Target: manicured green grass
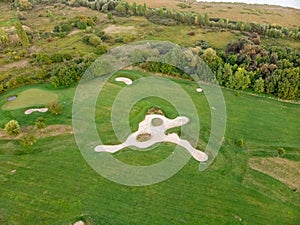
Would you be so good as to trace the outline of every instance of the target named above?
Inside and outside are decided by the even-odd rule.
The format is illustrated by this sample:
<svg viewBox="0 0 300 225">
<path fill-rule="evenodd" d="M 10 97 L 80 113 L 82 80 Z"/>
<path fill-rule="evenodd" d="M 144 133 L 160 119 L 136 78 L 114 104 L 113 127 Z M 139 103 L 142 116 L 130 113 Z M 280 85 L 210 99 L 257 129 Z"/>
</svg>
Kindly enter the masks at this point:
<svg viewBox="0 0 300 225">
<path fill-rule="evenodd" d="M 246 154 L 233 152 L 228 148 L 222 150 L 213 166 L 203 173 L 198 172 L 198 163 L 192 160 L 180 172 L 170 179 L 162 183 L 146 187 L 128 187 L 113 183 L 96 174 L 84 161 L 71 136 L 61 136 L 63 137 L 48 138 L 37 143 L 34 147 L 38 152 L 34 154 L 17 156 L 11 155 L 4 155 L 0 156 L 1 168 L 1 224 L 22 224 L 26 223 L 43 224 L 68 224 L 77 220 L 83 215 L 87 215 L 92 218 L 96 224 L 222 224 L 296 224 L 299 208 L 297 201 L 299 194 L 295 193 L 279 182 L 264 175 L 255 176 L 247 177 L 247 184 L 243 184 L 243 178 L 247 165 Z M 259 184 L 259 189 L 254 185 Z M 15 148 L 20 146 L 13 144 Z M 16 173 L 10 172 L 15 169 Z"/>
<path fill-rule="evenodd" d="M 3 109 L 8 110 L 10 110 L 22 108 L 29 107 L 37 105 L 45 105 L 58 99 L 58 98 L 57 94 L 46 91 L 39 89 L 28 89 L 18 94 L 16 99 L 12 101 L 8 101 L 4 106 L 3 104 Z"/>
<path fill-rule="evenodd" d="M 296 224 L 300 217 L 300 195 L 275 179 L 249 168 L 248 161 L 249 157 L 272 156 L 277 152 L 278 145 L 286 148 L 286 157 L 296 161 L 300 160 L 299 145 L 299 105 L 280 102 L 243 93 L 238 98 L 233 91 L 223 89 L 226 102 L 228 120 L 224 144 L 213 164 L 205 172 L 199 172 L 198 168 L 199 164 L 193 159 L 176 175 L 161 183 L 145 187 L 130 187 L 117 184 L 103 178 L 90 168 L 84 160 L 77 147 L 73 135 L 67 135 L 39 139 L 32 149 L 31 154 L 16 155 L 22 147 L 15 141 L 0 141 L 0 224 L 69 224 L 81 219 L 89 218 L 95 224 L 247 224 L 279 224 Z M 95 116 L 98 131 L 101 132 L 102 141 L 107 144 L 119 143 L 114 133 L 110 120 L 112 104 L 116 95 L 126 86 L 122 83 L 114 81 L 115 76 L 124 76 L 135 80 L 147 74 L 135 71 L 121 71 L 110 79 L 99 96 Z M 126 149 L 115 154 L 115 158 L 132 165 L 147 165 L 161 161 L 173 151 L 175 145 L 166 143 L 146 152 L 135 151 Z M 189 94 L 196 104 L 201 126 L 200 146 L 205 146 L 210 130 L 210 110 L 204 95 L 195 91 L 196 85 L 190 81 L 172 78 L 176 82 Z M 129 120 L 133 130 L 142 119 L 147 108 L 157 104 L 164 109 L 168 117 L 176 117 L 177 111 L 165 101 L 159 98 L 152 97 L 136 103 L 131 110 Z M 70 123 L 74 87 L 55 91 L 65 106 L 65 112 L 57 117 L 48 114 L 50 123 Z M 17 119 L 23 124 L 34 123 L 35 116 L 24 117 L 20 109 L 3 111 L 5 116 L 0 119 L 2 124 L 11 119 Z M 244 138 L 245 147 L 241 148 L 234 146 L 237 138 Z M 0 103 L 8 97 L 3 95 L 0 99 Z M 34 88 L 32 86 L 21 89 Z M 47 89 L 46 85 L 41 87 Z"/>
<path fill-rule="evenodd" d="M 74 87 L 67 88 L 63 89 L 54 89 L 48 85 L 30 85 L 28 86 L 22 87 L 18 89 L 10 91 L 2 95 L 0 99 L 0 106 L 6 105 L 8 96 L 17 95 L 25 91 L 33 89 L 38 89 L 48 94 L 52 94 L 56 95 L 56 99 L 63 105 L 63 113 L 60 115 L 52 115 L 49 111 L 45 113 L 38 113 L 38 112 L 27 115 L 24 115 L 24 108 L 20 108 L 11 110 L 4 110 L 1 106 L 0 109 L 1 118 L 0 121 L 0 128 L 4 128 L 4 125 L 8 122 L 13 118 L 17 119 L 20 125 L 21 126 L 25 126 L 34 125 L 36 119 L 41 116 L 45 117 L 47 124 L 62 124 L 71 125 L 72 111 L 72 102 L 75 89 Z M 44 107 L 44 104 L 37 103 L 33 105 L 27 106 L 25 107 L 27 108 L 40 107 Z M 43 101 L 47 101 L 47 99 L 42 99 Z"/>
</svg>

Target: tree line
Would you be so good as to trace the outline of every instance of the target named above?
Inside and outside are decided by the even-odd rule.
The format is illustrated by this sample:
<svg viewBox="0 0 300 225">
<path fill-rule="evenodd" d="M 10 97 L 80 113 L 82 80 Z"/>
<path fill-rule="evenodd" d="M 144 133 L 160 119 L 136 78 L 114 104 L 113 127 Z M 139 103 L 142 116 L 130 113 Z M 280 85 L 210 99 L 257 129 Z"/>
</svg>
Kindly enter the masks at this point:
<svg viewBox="0 0 300 225">
<path fill-rule="evenodd" d="M 31 9 L 36 4 L 43 2 L 44 5 L 47 2 L 52 3 L 56 2 L 66 4 L 74 7 L 83 6 L 106 13 L 109 15 L 112 13 L 121 16 L 144 16 L 151 21 L 162 24 L 167 25 L 183 24 L 192 25 L 203 27 L 212 27 L 249 32 L 254 32 L 258 34 L 274 38 L 288 38 L 300 40 L 300 34 L 299 27 L 290 28 L 274 24 L 262 24 L 251 22 L 234 21 L 223 18 L 210 18 L 208 13 L 203 14 L 192 12 L 185 12 L 178 10 L 163 8 L 150 8 L 146 6 L 146 4 L 141 5 L 134 2 L 131 4 L 123 0 L 71 0 L 73 1 L 65 0 L 50 0 L 46 1 L 36 0 L 16 0 L 12 2 L 12 7 L 19 7 L 24 10 Z"/>
</svg>

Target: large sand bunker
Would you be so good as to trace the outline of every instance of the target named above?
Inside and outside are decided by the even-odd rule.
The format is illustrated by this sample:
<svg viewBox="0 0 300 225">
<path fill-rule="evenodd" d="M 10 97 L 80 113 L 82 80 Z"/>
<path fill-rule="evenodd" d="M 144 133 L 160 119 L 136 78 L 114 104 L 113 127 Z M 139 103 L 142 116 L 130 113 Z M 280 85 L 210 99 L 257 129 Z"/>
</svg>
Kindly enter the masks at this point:
<svg viewBox="0 0 300 225">
<path fill-rule="evenodd" d="M 162 115 L 156 115 L 152 114 L 150 115 L 146 115 L 145 119 L 140 123 L 137 131 L 129 135 L 127 139 L 124 143 L 117 145 L 99 145 L 95 147 L 95 152 L 105 152 L 114 153 L 124 148 L 131 146 L 136 147 L 142 149 L 147 148 L 157 143 L 164 142 L 169 142 L 174 143 L 184 148 L 198 161 L 202 162 L 207 161 L 208 157 L 205 153 L 201 151 L 196 149 L 191 145 L 189 141 L 181 139 L 176 133 L 166 134 L 165 133 L 168 129 L 184 125 L 189 122 L 188 117 L 180 116 L 174 119 L 169 119 Z M 140 138 L 143 134 L 149 138 L 142 140 Z"/>
</svg>

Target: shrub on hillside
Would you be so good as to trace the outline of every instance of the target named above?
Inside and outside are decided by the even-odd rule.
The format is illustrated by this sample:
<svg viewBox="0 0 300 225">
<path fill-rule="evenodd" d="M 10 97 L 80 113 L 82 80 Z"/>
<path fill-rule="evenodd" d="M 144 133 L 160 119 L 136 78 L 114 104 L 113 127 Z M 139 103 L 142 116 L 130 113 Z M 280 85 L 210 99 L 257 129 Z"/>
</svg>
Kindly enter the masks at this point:
<svg viewBox="0 0 300 225">
<path fill-rule="evenodd" d="M 281 148 L 278 149 L 278 155 L 282 157 L 282 155 L 283 157 L 285 153 L 285 149 L 281 147 Z"/>
<path fill-rule="evenodd" d="M 57 115 L 61 114 L 63 109 L 63 105 L 60 103 L 56 101 L 52 102 L 47 105 L 48 110 L 53 114 Z"/>
<path fill-rule="evenodd" d="M 8 122 L 5 126 L 5 132 L 9 135 L 18 135 L 20 132 L 20 127 L 17 121 L 16 120 L 12 120 Z"/>
<path fill-rule="evenodd" d="M 91 45 L 95 47 L 103 43 L 102 42 L 102 41 L 100 37 L 94 34 L 86 34 L 88 35 L 84 35 L 82 39 L 83 42 L 87 44 Z"/>
<path fill-rule="evenodd" d="M 109 48 L 108 45 L 104 44 L 99 45 L 97 46 L 95 51 L 96 53 L 96 54 L 100 55 L 106 53 L 107 52 Z"/>
<path fill-rule="evenodd" d="M 50 59 L 53 60 L 51 61 L 55 63 L 67 61 L 72 59 L 72 55 L 67 53 L 61 53 L 57 52 L 59 53 L 55 53 L 50 56 Z"/>
<path fill-rule="evenodd" d="M 67 86 L 69 86 L 79 81 L 86 70 L 90 64 L 90 61 L 83 61 L 76 60 L 57 66 L 50 72 L 51 79 L 50 80 L 51 84 L 56 87 Z"/>
<path fill-rule="evenodd" d="M 19 142 L 21 146 L 25 147 L 27 146 L 31 146 L 36 142 L 36 138 L 31 134 L 25 134 L 20 140 Z"/>
<path fill-rule="evenodd" d="M 46 121 L 44 117 L 38 117 L 35 123 L 35 127 L 38 129 L 40 129 L 40 130 L 45 128 L 46 126 Z"/>
<path fill-rule="evenodd" d="M 18 36 L 19 40 L 23 47 L 27 48 L 30 44 L 28 37 L 20 22 L 16 22 L 14 25 L 16 29 L 16 32 Z"/>
<path fill-rule="evenodd" d="M 87 22 L 80 20 L 76 23 L 76 27 L 79 29 L 82 29 L 83 30 L 87 28 Z"/>
<path fill-rule="evenodd" d="M 240 139 L 236 140 L 236 145 L 239 147 L 243 147 L 244 146 L 244 142 L 243 139 Z"/>
<path fill-rule="evenodd" d="M 63 22 L 59 24 L 60 25 L 55 26 L 53 32 L 58 33 L 66 33 L 66 34 L 70 32 L 73 28 L 71 23 L 69 22 Z"/>
<path fill-rule="evenodd" d="M 8 43 L 9 41 L 7 33 L 1 28 L 0 29 L 0 47 L 5 47 Z"/>
</svg>

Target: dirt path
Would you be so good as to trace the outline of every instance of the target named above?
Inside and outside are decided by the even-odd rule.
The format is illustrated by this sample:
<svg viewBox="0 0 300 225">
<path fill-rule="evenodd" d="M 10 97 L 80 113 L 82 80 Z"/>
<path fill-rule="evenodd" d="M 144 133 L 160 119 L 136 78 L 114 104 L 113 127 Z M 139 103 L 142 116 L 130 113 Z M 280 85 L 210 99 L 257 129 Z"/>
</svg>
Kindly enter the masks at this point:
<svg viewBox="0 0 300 225">
<path fill-rule="evenodd" d="M 45 128 L 41 130 L 38 130 L 34 128 L 34 126 L 21 127 L 21 131 L 19 135 L 15 136 L 10 136 L 6 134 L 4 130 L 0 130 L 0 140 L 17 140 L 21 139 L 24 135 L 28 133 L 32 133 L 36 138 L 43 138 L 47 137 L 58 136 L 64 134 L 73 134 L 73 129 L 71 126 L 65 125 L 58 124 L 54 125 L 50 125 Z"/>
</svg>

